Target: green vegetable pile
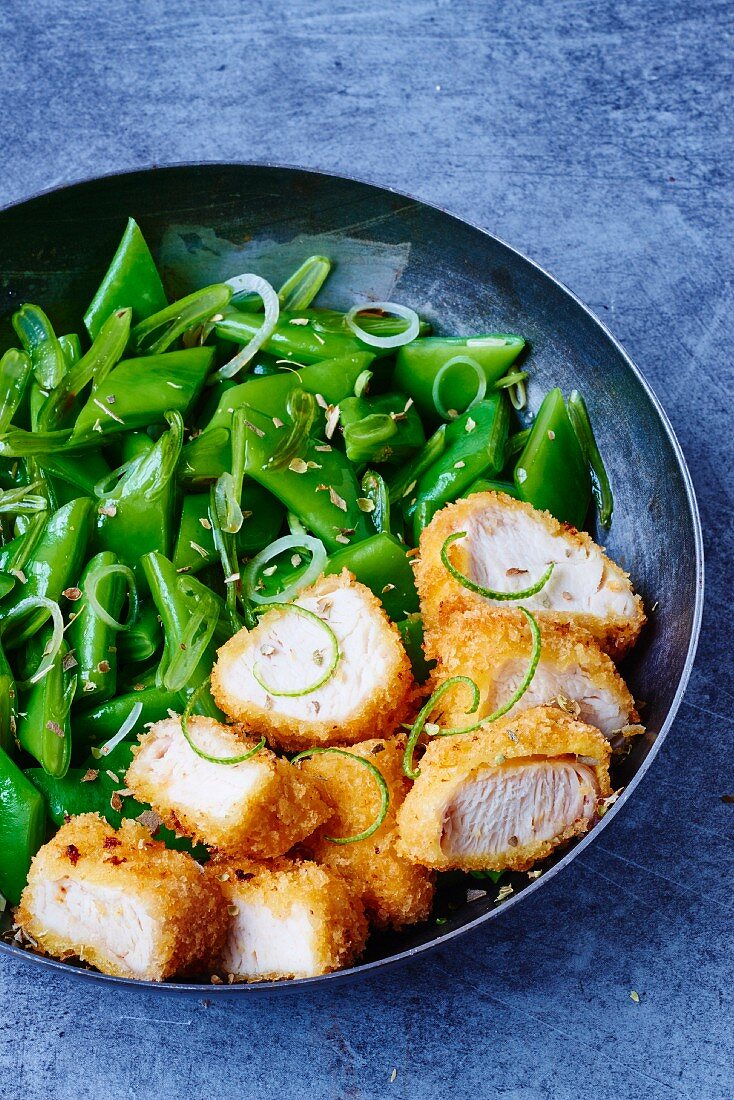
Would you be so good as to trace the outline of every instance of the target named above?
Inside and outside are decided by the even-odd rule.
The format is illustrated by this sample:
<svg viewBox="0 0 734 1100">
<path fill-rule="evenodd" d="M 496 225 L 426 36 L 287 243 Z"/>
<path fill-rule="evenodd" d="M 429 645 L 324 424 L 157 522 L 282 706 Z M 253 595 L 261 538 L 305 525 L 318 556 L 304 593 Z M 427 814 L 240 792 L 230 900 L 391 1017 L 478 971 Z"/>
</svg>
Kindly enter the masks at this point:
<svg viewBox="0 0 734 1100">
<path fill-rule="evenodd" d="M 66 815 L 98 810 L 114 825 L 147 809 L 125 794 L 124 779 L 136 733 L 173 710 L 221 716 L 206 686 L 217 647 L 271 604 L 286 604 L 320 575 L 348 569 L 377 595 L 400 631 L 420 681 L 427 675 L 410 554 L 424 528 L 443 505 L 476 491 L 499 489 L 581 527 L 594 494 L 603 524 L 611 520 L 611 495 L 581 395 L 549 392 L 528 431 L 515 417 L 524 404 L 526 372 L 517 365 L 526 343 L 517 335 L 433 336 L 412 310 L 386 302 L 354 307 L 347 315 L 311 305 L 331 269 L 324 257 L 309 257 L 277 293 L 261 277 L 243 274 L 170 303 L 139 227 L 131 218 L 109 269 L 82 319 L 86 333 L 58 335 L 41 307 L 25 303 L 12 317 L 18 344 L 0 362 L 0 894 L 17 904 L 34 853 Z M 162 830 L 165 841 L 180 847 L 189 843 Z"/>
</svg>

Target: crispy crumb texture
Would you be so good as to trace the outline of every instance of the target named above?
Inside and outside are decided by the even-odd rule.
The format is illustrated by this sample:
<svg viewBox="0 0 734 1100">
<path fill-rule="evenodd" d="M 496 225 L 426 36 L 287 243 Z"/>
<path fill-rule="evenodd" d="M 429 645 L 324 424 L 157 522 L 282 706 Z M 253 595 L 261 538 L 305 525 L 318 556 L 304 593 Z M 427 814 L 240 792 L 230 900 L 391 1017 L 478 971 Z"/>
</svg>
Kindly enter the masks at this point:
<svg viewBox="0 0 734 1100">
<path fill-rule="evenodd" d="M 349 751 L 368 760 L 380 770 L 388 785 L 390 802 L 385 820 L 376 832 L 367 839 L 346 845 L 337 845 L 325 839 L 325 834 L 337 837 L 355 835 L 367 829 L 377 816 L 380 804 L 380 794 L 374 778 L 364 766 L 336 754 L 324 754 L 304 760 L 300 766 L 303 772 L 322 784 L 326 796 L 333 805 L 333 815 L 304 845 L 322 865 L 338 870 L 360 893 L 370 920 L 376 927 L 397 929 L 426 919 L 430 913 L 434 892 L 434 877 L 428 870 L 409 861 L 397 848 L 396 815 L 411 784 L 402 772 L 402 758 L 405 745 L 404 736 L 387 739 L 373 739 L 351 746 Z"/>
<path fill-rule="evenodd" d="M 232 719 L 265 736 L 272 745 L 292 752 L 317 745 L 351 744 L 368 736 L 391 732 L 408 716 L 416 695 L 411 667 L 397 630 L 372 592 L 346 572 L 321 579 L 301 593 L 295 603 L 323 621 L 337 638 L 340 656 L 333 672 L 319 688 L 296 695 L 270 694 L 257 678 L 295 692 L 313 682 L 324 662 L 329 660 L 329 635 L 314 619 L 276 609 L 264 612 L 254 630 L 243 629 L 220 648 L 212 676 L 212 691 L 218 705 Z"/>
<path fill-rule="evenodd" d="M 168 826 L 220 851 L 237 857 L 266 858 L 279 856 L 312 833 L 331 813 L 317 785 L 284 760 L 264 748 L 247 760 L 231 765 L 209 761 L 196 754 L 184 737 L 178 716 L 158 722 L 139 738 L 140 745 L 126 776 L 126 783 L 140 801 L 148 802 Z M 188 723 L 191 740 L 210 755 L 224 758 L 240 755 L 255 747 L 258 741 L 242 736 L 241 732 L 204 716 L 193 716 Z"/>
<path fill-rule="evenodd" d="M 513 696 L 525 676 L 532 651 L 532 636 L 528 622 L 519 610 L 477 606 L 455 614 L 426 632 L 425 643 L 428 656 L 438 661 L 429 682 L 432 691 L 451 676 L 464 675 L 472 679 L 480 690 L 480 705 L 475 713 L 467 716 L 468 692 L 462 687 L 447 693 L 430 719 L 448 728 L 461 728 L 492 713 Z M 512 716 L 527 709 L 560 700 L 582 720 L 600 729 L 607 739 L 616 744 L 626 742 L 626 731 L 642 733 L 634 700 L 614 663 L 588 632 L 572 623 L 558 623 L 543 617 L 539 621 L 542 654 L 530 687 L 508 715 Z"/>
<path fill-rule="evenodd" d="M 415 576 L 426 626 L 437 630 L 450 614 L 476 607 L 498 606 L 483 596 L 470 591 L 448 572 L 441 560 L 441 550 L 448 535 L 465 530 L 468 536 L 449 547 L 450 562 L 463 574 L 484 587 L 503 592 L 521 590 L 539 578 L 551 562 L 557 563 L 551 578 L 541 591 L 521 602 L 545 621 L 571 622 L 589 631 L 609 655 L 619 661 L 635 642 L 646 620 L 640 597 L 633 593 L 628 574 L 615 564 L 588 535 L 527 504 L 500 493 L 490 492 L 472 494 L 440 510 L 422 533 Z"/>
<path fill-rule="evenodd" d="M 189 854 L 169 850 L 138 823 L 126 819 L 117 832 L 95 813 L 70 819 L 35 856 L 16 916 L 17 922 L 39 951 L 62 959 L 76 957 L 109 975 L 155 981 L 208 969 L 224 941 L 227 918 L 220 887 Z"/>
<path fill-rule="evenodd" d="M 351 965 L 363 951 L 368 935 L 368 926 L 358 894 L 336 871 L 312 862 L 281 858 L 267 863 L 218 861 L 211 869 L 225 896 L 229 921 L 228 933 L 218 961 L 218 968 L 229 980 L 251 982 L 316 976 Z"/>
<path fill-rule="evenodd" d="M 399 849 L 408 859 L 439 870 L 526 870 L 574 836 L 586 831 L 595 819 L 598 800 L 610 795 L 609 772 L 610 746 L 597 729 L 580 722 L 556 707 L 540 707 L 498 721 L 471 734 L 433 739 L 420 762 L 420 774 L 398 812 Z"/>
</svg>

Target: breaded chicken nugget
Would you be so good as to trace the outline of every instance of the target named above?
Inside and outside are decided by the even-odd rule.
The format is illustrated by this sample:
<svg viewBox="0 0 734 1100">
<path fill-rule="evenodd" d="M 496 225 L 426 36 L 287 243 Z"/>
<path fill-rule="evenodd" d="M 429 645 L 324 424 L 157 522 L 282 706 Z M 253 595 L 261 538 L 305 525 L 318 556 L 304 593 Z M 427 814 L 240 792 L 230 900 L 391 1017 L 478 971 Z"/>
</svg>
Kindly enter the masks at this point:
<svg viewBox="0 0 734 1100">
<path fill-rule="evenodd" d="M 176 717 L 157 722 L 139 738 L 140 745 L 126 776 L 126 783 L 140 801 L 148 802 L 168 826 L 216 849 L 239 857 L 266 858 L 280 855 L 314 831 L 331 813 L 317 786 L 287 762 L 264 748 L 243 762 L 227 764 L 211 762 L 196 753 L 183 735 L 180 719 Z M 210 756 L 227 759 L 248 753 L 258 742 L 241 738 L 238 731 L 204 716 L 192 716 L 187 724 L 191 741 Z"/>
<path fill-rule="evenodd" d="M 212 677 L 212 692 L 221 710 L 248 728 L 263 732 L 270 743 L 290 751 L 320 745 L 353 743 L 366 736 L 394 730 L 409 713 L 415 689 L 410 664 L 397 630 L 372 592 L 344 570 L 340 575 L 321 578 L 292 603 L 264 611 L 255 630 L 241 630 L 220 649 Z"/>
<path fill-rule="evenodd" d="M 71 818 L 35 856 L 16 916 L 17 923 L 42 952 L 63 959 L 74 956 L 113 976 L 160 981 L 177 974 L 208 969 L 224 939 L 228 919 L 219 884 L 188 854 L 169 850 L 141 825 L 126 819 L 117 832 L 95 813 Z"/>
<path fill-rule="evenodd" d="M 269 863 L 218 864 L 215 870 L 227 902 L 230 919 L 228 934 L 217 964 L 218 969 L 240 981 L 255 981 L 310 977 L 349 966 L 363 951 L 368 934 L 368 926 L 358 894 L 335 872 L 314 863 L 282 859 Z"/>
<path fill-rule="evenodd" d="M 502 719 L 471 734 L 435 739 L 430 743 L 420 763 L 420 774 L 398 812 L 399 850 L 410 860 L 441 870 L 526 870 L 568 839 L 585 832 L 596 817 L 597 800 L 610 794 L 608 767 L 610 747 L 600 732 L 554 707 L 539 707 L 509 719 Z"/>
<path fill-rule="evenodd" d="M 532 638 L 529 624 L 520 611 L 477 607 L 451 616 L 447 623 L 427 631 L 425 641 L 427 655 L 438 660 L 431 679 L 431 691 L 451 676 L 465 675 L 475 682 L 480 692 L 479 709 L 467 717 L 468 692 L 463 687 L 449 692 L 441 699 L 441 710 L 433 713 L 430 719 L 448 728 L 461 728 L 494 712 L 512 697 L 526 675 L 532 650 Z M 543 618 L 539 623 L 541 634 L 541 656 L 531 684 L 509 715 L 558 700 L 571 702 L 577 717 L 600 730 L 608 740 L 618 744 L 629 735 L 642 732 L 633 698 L 614 664 L 587 631 L 569 623 L 556 623 Z"/>
<path fill-rule="evenodd" d="M 542 577 L 550 563 L 555 563 L 553 574 L 541 591 L 522 600 L 523 606 L 548 620 L 573 623 L 588 630 L 616 661 L 634 644 L 645 621 L 641 598 L 633 593 L 628 575 L 586 534 L 525 503 L 498 492 L 476 493 L 440 510 L 422 533 L 416 577 L 424 620 L 429 627 L 438 628 L 449 613 L 479 606 L 497 606 L 496 602 L 470 590 L 453 577 L 441 560 L 441 551 L 448 536 L 464 531 L 467 535 L 448 546 L 449 561 L 469 580 L 485 588 L 504 593 L 526 589 Z"/>
<path fill-rule="evenodd" d="M 357 835 L 367 829 L 376 819 L 380 805 L 380 793 L 374 778 L 364 766 L 340 755 L 323 754 L 304 760 L 300 766 L 303 772 L 322 783 L 326 796 L 334 806 L 333 816 L 304 845 L 319 863 L 339 871 L 360 894 L 371 923 L 380 928 L 391 926 L 396 929 L 426 919 L 430 913 L 434 892 L 433 875 L 424 868 L 411 863 L 397 851 L 396 814 L 411 784 L 403 774 L 402 765 L 405 737 L 388 739 L 372 739 L 350 747 L 348 751 L 370 761 L 385 778 L 390 796 L 388 811 L 383 824 L 367 839 L 344 845 L 325 840 L 325 835 L 341 837 Z"/>
</svg>

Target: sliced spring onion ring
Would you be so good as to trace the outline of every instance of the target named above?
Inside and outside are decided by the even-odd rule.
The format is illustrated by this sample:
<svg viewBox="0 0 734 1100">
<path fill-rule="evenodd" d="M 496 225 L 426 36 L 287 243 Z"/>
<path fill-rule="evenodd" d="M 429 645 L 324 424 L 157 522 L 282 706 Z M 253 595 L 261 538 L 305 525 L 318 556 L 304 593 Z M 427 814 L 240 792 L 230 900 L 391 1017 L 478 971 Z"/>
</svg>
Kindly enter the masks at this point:
<svg viewBox="0 0 734 1100">
<path fill-rule="evenodd" d="M 352 307 L 345 316 L 346 323 L 354 334 L 364 343 L 379 348 L 387 348 L 398 347 L 409 343 L 419 335 L 420 327 L 420 321 L 418 315 L 414 310 L 396 303 L 384 302 L 377 302 L 364 305 Z M 366 310 L 387 313 L 402 317 L 409 322 L 405 329 L 396 335 L 388 336 L 378 336 L 371 333 L 359 325 L 356 319 L 361 312 Z"/>
<path fill-rule="evenodd" d="M 58 603 L 42 596 L 30 596 L 19 604 L 5 619 L 3 625 L 4 629 L 16 619 L 24 616 L 26 612 L 35 607 L 46 610 L 52 620 L 53 626 L 52 633 L 42 655 L 38 668 L 27 681 L 19 683 L 18 687 L 25 688 L 35 684 L 47 674 L 53 666 L 61 648 L 64 636 L 64 626 L 62 613 Z"/>
<path fill-rule="evenodd" d="M 281 308 L 286 311 L 295 311 L 307 309 L 320 290 L 331 270 L 331 261 L 326 257 L 315 255 L 306 259 L 281 287 L 278 293 Z"/>
<path fill-rule="evenodd" d="M 485 397 L 487 389 L 487 381 L 485 373 L 478 362 L 469 356 L 460 355 L 450 359 L 441 366 L 435 376 L 432 388 L 432 401 L 439 415 L 445 420 L 450 420 L 474 407 Z M 475 371 L 477 378 L 477 390 L 475 395 L 465 408 L 460 410 L 447 410 L 440 397 L 440 386 L 449 370 L 459 365 L 468 366 Z"/>
<path fill-rule="evenodd" d="M 299 536 L 308 535 L 307 530 L 300 519 L 295 513 L 288 511 L 287 514 L 287 524 L 291 535 L 297 535 Z"/>
<path fill-rule="evenodd" d="M 178 580 L 178 586 L 182 593 L 195 601 L 195 607 L 180 641 L 179 648 L 172 654 L 164 650 L 164 661 L 159 669 L 162 685 L 167 690 L 173 692 L 182 690 L 188 683 L 212 638 L 217 627 L 219 616 L 219 607 L 216 596 L 194 579 L 181 575 Z"/>
<path fill-rule="evenodd" d="M 207 677 L 192 693 L 181 716 L 181 729 L 184 737 L 192 750 L 201 758 L 210 762 L 225 765 L 233 765 L 241 763 L 255 756 L 266 744 L 264 736 L 256 746 L 241 755 L 226 757 L 217 757 L 205 752 L 196 745 L 191 736 L 188 726 L 188 722 L 192 715 L 194 707 L 210 684 L 210 677 Z"/>
<path fill-rule="evenodd" d="M 234 377 L 254 356 L 260 348 L 271 335 L 278 321 L 280 306 L 278 296 L 269 282 L 254 274 L 246 273 L 225 281 L 232 289 L 232 302 L 249 293 L 257 293 L 264 303 L 264 315 L 263 322 L 259 330 L 237 354 L 214 374 L 215 379 Z"/>
<path fill-rule="evenodd" d="M 284 536 L 272 543 L 249 561 L 242 574 L 243 588 L 252 603 L 262 605 L 286 603 L 311 584 L 321 575 L 327 560 L 327 553 L 322 541 L 306 534 L 297 533 L 290 536 Z M 262 570 L 272 559 L 290 550 L 295 551 L 304 550 L 311 553 L 311 562 L 303 572 L 281 592 L 268 596 L 256 591 Z"/>
<path fill-rule="evenodd" d="M 527 619 L 531 632 L 532 646 L 530 659 L 526 673 L 521 683 L 511 697 L 491 714 L 486 716 L 470 726 L 459 729 L 440 729 L 435 736 L 452 736 L 472 732 L 486 724 L 494 722 L 509 712 L 526 693 L 535 675 L 541 654 L 542 646 L 541 632 L 535 616 L 525 608 L 521 607 L 519 609 Z"/>
<path fill-rule="evenodd" d="M 318 624 L 328 638 L 331 648 L 331 656 L 325 668 L 317 680 L 311 684 L 294 691 L 285 691 L 274 688 L 263 680 L 257 665 L 253 666 L 252 674 L 257 683 L 271 696 L 295 698 L 310 694 L 320 688 L 333 676 L 341 656 L 337 636 L 328 624 L 316 614 L 305 608 L 293 603 L 271 602 L 263 611 L 277 610 L 294 613 Z"/>
<path fill-rule="evenodd" d="M 358 376 L 355 382 L 353 392 L 356 397 L 362 397 L 368 390 L 370 382 L 374 373 L 368 370 L 363 370 Z"/>
<path fill-rule="evenodd" d="M 420 769 L 413 769 L 413 758 L 416 745 L 426 723 L 427 719 L 445 693 L 458 684 L 465 684 L 472 691 L 472 702 L 466 713 L 474 713 L 478 708 L 480 700 L 480 692 L 476 684 L 470 677 L 459 675 L 450 678 L 443 682 L 433 693 L 419 712 L 412 726 L 407 740 L 403 758 L 403 772 L 409 779 L 414 780 L 421 775 Z"/>
<path fill-rule="evenodd" d="M 354 843 L 367 839 L 377 831 L 384 821 L 388 811 L 390 798 L 388 785 L 384 777 L 377 767 L 368 759 L 340 748 L 330 747 L 317 747 L 300 752 L 290 760 L 293 766 L 301 760 L 310 757 L 327 753 L 337 754 L 354 760 L 368 769 L 377 783 L 381 797 L 381 804 L 375 821 L 366 829 L 360 833 L 347 837 L 340 837 L 324 836 L 325 840 L 335 844 L 347 844 Z"/>
<path fill-rule="evenodd" d="M 509 387 L 508 392 L 512 406 L 516 411 L 520 411 L 526 406 L 527 402 L 526 384 L 524 380 L 520 380 Z"/>
<path fill-rule="evenodd" d="M 113 470 L 94 485 L 94 492 L 96 496 L 102 498 L 111 495 L 115 490 L 119 481 L 135 463 L 139 461 L 140 455 L 135 458 L 130 460 Z"/>
<path fill-rule="evenodd" d="M 91 748 L 92 756 L 96 759 L 109 755 L 127 736 L 134 728 L 143 710 L 143 703 L 139 701 L 134 703 L 129 713 L 116 734 L 101 746 Z"/>
<path fill-rule="evenodd" d="M 508 373 L 493 383 L 494 390 L 507 389 L 513 387 L 526 380 L 529 376 L 528 371 L 520 371 L 516 370 Z"/>
<path fill-rule="evenodd" d="M 122 563 L 117 563 L 100 567 L 88 576 L 84 585 L 84 590 L 90 609 L 101 621 L 111 629 L 117 631 L 123 631 L 129 629 L 136 620 L 138 615 L 139 601 L 137 587 L 133 571 Z M 97 589 L 100 582 L 109 575 L 121 575 L 127 581 L 130 605 L 128 617 L 126 623 L 121 623 L 111 616 L 100 603 L 97 596 Z"/>
<path fill-rule="evenodd" d="M 281 469 L 289 465 L 292 459 L 298 456 L 298 452 L 305 447 L 317 413 L 317 405 L 314 395 L 301 389 L 293 390 L 287 400 L 287 410 L 292 422 L 285 436 L 278 444 L 263 469 Z"/>
<path fill-rule="evenodd" d="M 551 578 L 556 563 L 552 561 L 538 580 L 526 588 L 515 592 L 504 592 L 491 589 L 482 586 L 473 581 L 454 566 L 449 559 L 448 554 L 449 547 L 458 540 L 466 537 L 467 531 L 453 533 L 447 537 L 442 546 L 440 554 L 442 562 L 449 573 L 465 588 L 489 599 L 506 602 L 526 599 L 536 594 L 542 590 Z"/>
</svg>

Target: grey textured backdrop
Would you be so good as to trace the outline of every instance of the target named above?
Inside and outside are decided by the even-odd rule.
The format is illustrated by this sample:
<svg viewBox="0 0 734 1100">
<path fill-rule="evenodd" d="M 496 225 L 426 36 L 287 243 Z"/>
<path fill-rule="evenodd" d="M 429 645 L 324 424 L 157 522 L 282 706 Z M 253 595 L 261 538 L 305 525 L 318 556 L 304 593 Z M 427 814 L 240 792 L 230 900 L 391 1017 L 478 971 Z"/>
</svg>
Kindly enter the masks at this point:
<svg viewBox="0 0 734 1100">
<path fill-rule="evenodd" d="M 732 832 L 734 808 L 720 797 L 733 793 L 730 598 L 732 575 L 732 244 L 731 5 L 729 0 L 391 0 L 151 2 L 4 0 L 1 11 L 0 203 L 18 200 L 40 188 L 120 168 L 193 159 L 264 159 L 354 173 L 437 202 L 497 233 L 548 267 L 594 308 L 626 345 L 662 397 L 687 454 L 702 505 L 707 544 L 708 598 L 702 645 L 691 687 L 663 751 L 633 801 L 590 850 L 535 900 L 487 929 L 409 967 L 333 994 L 218 1003 L 115 992 L 50 976 L 31 966 L 0 964 L 0 1094 L 3 1098 L 206 1097 L 407 1098 L 485 1096 L 541 1098 L 732 1096 Z"/>
</svg>

